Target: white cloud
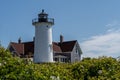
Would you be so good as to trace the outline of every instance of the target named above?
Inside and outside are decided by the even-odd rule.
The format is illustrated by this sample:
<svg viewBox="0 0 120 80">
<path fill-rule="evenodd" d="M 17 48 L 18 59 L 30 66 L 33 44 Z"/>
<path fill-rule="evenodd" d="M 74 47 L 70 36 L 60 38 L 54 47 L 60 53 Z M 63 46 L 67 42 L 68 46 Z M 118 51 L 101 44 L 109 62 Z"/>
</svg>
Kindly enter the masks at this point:
<svg viewBox="0 0 120 80">
<path fill-rule="evenodd" d="M 108 32 L 111 32 L 120 30 L 119 26 L 120 28 L 120 22 L 116 20 L 114 20 L 114 21 L 106 25 L 106 26 L 108 29 L 107 33 Z"/>
<path fill-rule="evenodd" d="M 120 56 L 120 30 L 112 30 L 104 34 L 90 37 L 88 40 L 84 41 L 81 43 L 81 47 L 83 52 L 83 57 L 94 57 L 105 56 L 109 56 L 116 57 Z"/>
</svg>

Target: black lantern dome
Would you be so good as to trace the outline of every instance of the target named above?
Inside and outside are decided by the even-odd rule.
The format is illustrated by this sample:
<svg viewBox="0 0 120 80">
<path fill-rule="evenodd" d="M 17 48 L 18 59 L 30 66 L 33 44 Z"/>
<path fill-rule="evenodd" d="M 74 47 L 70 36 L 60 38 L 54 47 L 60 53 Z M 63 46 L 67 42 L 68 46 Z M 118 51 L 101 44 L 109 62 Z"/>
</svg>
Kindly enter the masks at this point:
<svg viewBox="0 0 120 80">
<path fill-rule="evenodd" d="M 33 25 L 37 23 L 45 22 L 49 23 L 54 24 L 54 19 L 52 18 L 48 18 L 48 14 L 44 12 L 44 10 L 42 10 L 42 11 L 39 15 L 38 13 L 38 18 L 32 20 L 32 23 Z"/>
<path fill-rule="evenodd" d="M 47 22 L 48 20 L 48 14 L 44 12 L 44 10 L 42 10 L 42 11 L 39 15 L 38 13 L 39 22 Z"/>
</svg>

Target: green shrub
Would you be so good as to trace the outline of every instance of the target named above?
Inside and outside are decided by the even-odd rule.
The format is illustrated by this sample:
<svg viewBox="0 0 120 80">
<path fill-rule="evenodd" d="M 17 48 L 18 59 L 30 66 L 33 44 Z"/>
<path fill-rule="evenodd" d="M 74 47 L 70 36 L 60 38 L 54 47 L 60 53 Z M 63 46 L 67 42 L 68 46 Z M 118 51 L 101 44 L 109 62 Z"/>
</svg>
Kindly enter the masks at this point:
<svg viewBox="0 0 120 80">
<path fill-rule="evenodd" d="M 85 58 L 81 61 L 76 63 L 53 63 L 35 64 L 33 63 L 25 60 L 18 57 L 12 57 L 10 52 L 2 47 L 0 47 L 0 80 L 4 80 L 8 79 L 9 80 L 42 80 L 120 80 L 120 62 L 113 58 L 109 57 L 101 57 L 97 59 L 95 58 Z"/>
</svg>

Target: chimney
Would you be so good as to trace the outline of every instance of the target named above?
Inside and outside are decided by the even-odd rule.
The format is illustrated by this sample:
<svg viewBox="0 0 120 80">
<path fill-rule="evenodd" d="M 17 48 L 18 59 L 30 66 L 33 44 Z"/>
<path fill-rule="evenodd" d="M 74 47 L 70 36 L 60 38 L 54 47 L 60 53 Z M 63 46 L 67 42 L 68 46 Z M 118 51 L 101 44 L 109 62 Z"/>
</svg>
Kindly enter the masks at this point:
<svg viewBox="0 0 120 80">
<path fill-rule="evenodd" d="M 33 42 L 35 42 L 35 35 L 33 38 Z"/>
<path fill-rule="evenodd" d="M 21 42 L 21 36 L 18 40 L 19 45 Z"/>
<path fill-rule="evenodd" d="M 60 42 L 61 44 L 64 40 L 63 36 L 61 34 L 60 36 Z"/>
</svg>

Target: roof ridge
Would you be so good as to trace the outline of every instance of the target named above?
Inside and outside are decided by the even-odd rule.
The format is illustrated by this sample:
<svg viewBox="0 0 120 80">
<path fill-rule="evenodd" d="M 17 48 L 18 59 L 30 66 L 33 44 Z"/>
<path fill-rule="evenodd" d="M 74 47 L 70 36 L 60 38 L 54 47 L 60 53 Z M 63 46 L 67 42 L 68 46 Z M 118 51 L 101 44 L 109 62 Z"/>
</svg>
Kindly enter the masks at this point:
<svg viewBox="0 0 120 80">
<path fill-rule="evenodd" d="M 23 44 L 26 43 L 30 43 L 35 41 L 27 41 L 26 42 L 22 42 Z"/>
<path fill-rule="evenodd" d="M 64 41 L 61 43 L 68 42 L 73 42 L 78 40 L 71 40 L 69 41 Z M 59 41 L 58 43 L 60 43 Z"/>
</svg>

